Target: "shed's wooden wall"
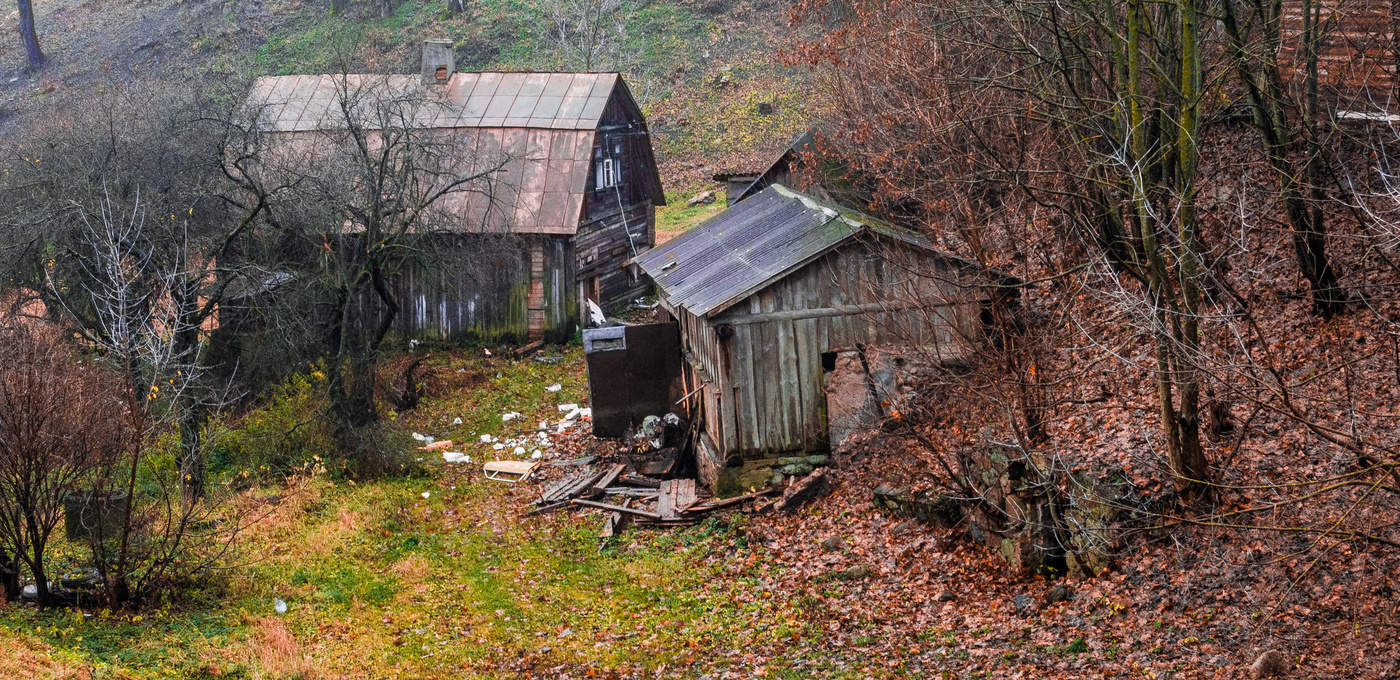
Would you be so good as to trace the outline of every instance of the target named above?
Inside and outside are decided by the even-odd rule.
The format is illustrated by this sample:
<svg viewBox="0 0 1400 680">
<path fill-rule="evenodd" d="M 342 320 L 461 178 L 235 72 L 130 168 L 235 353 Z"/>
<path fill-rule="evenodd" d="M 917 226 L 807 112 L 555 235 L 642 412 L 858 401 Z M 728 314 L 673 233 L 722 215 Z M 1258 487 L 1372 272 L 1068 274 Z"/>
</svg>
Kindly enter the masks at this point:
<svg viewBox="0 0 1400 680">
<path fill-rule="evenodd" d="M 573 247 L 568 237 L 533 235 L 511 236 L 469 234 L 437 239 L 438 253 L 426 263 L 410 266 L 395 280 L 395 287 L 404 307 L 395 322 L 396 330 L 408 338 L 456 341 L 518 342 L 533 339 L 565 340 L 572 336 L 578 321 Z"/>
<path fill-rule="evenodd" d="M 705 425 L 724 457 L 758 457 L 779 452 L 826 449 L 828 442 L 822 354 L 856 348 L 857 343 L 880 346 L 917 345 L 947 361 L 966 356 L 969 340 L 978 337 L 984 289 L 960 281 L 966 265 L 919 251 L 903 249 L 892 255 L 873 244 L 853 243 L 832 252 L 705 322 L 692 318 L 682 326 L 696 353 L 711 351 L 715 355 L 699 361 L 714 372 L 713 387 L 706 390 Z"/>
</svg>

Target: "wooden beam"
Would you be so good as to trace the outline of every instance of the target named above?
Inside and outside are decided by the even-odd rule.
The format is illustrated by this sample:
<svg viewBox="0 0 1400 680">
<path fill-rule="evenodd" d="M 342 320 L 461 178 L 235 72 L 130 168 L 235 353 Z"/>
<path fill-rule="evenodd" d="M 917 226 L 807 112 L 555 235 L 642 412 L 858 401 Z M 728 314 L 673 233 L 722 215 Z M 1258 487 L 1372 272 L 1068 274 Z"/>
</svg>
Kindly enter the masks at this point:
<svg viewBox="0 0 1400 680">
<path fill-rule="evenodd" d="M 723 324 L 738 325 L 759 323 L 771 321 L 796 320 L 856 315 L 861 314 L 894 312 L 912 309 L 929 309 L 955 307 L 965 304 L 973 304 L 987 300 L 970 300 L 965 302 L 928 305 L 909 303 L 896 304 L 883 302 L 848 305 L 744 314 L 716 318 L 711 321 L 717 325 Z"/>
<path fill-rule="evenodd" d="M 597 508 L 617 512 L 629 514 L 649 519 L 656 520 L 662 519 L 659 515 L 655 513 L 643 511 L 638 509 L 581 499 L 573 499 L 571 503 L 577 505 Z"/>
</svg>

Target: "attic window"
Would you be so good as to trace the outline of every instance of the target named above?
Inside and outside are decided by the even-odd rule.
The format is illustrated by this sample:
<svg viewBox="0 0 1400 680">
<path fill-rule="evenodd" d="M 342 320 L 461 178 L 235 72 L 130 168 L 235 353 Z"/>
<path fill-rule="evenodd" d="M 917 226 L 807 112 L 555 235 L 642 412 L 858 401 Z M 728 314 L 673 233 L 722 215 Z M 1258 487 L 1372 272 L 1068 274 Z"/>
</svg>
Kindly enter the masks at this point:
<svg viewBox="0 0 1400 680">
<path fill-rule="evenodd" d="M 597 184 L 596 188 L 600 190 L 615 187 L 618 183 L 618 165 L 612 158 L 606 158 L 599 161 L 596 175 L 597 177 Z"/>
</svg>

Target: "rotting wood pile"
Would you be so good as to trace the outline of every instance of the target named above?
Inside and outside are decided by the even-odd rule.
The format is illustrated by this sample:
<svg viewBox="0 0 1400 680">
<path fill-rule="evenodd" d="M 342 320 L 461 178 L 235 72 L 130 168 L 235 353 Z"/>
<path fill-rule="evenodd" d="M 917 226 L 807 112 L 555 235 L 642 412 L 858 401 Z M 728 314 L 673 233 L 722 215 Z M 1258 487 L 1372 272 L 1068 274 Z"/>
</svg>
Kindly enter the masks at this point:
<svg viewBox="0 0 1400 680">
<path fill-rule="evenodd" d="M 661 479 L 629 471 L 629 465 L 617 462 L 599 470 L 590 468 L 549 485 L 534 502 L 527 515 L 544 513 L 567 507 L 597 509 L 607 513 L 599 538 L 606 540 L 618 535 L 629 520 L 643 526 L 669 527 L 694 525 L 713 511 L 737 507 L 780 492 L 779 488 L 768 488 L 744 495 L 723 499 L 703 498 L 695 479 Z"/>
</svg>

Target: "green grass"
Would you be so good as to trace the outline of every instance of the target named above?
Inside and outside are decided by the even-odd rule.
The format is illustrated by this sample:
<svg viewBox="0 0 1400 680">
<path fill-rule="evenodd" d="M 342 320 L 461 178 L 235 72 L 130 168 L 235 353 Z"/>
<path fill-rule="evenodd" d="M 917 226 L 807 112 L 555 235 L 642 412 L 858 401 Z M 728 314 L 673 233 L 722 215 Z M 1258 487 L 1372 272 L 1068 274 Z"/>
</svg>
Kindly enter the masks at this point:
<svg viewBox="0 0 1400 680">
<path fill-rule="evenodd" d="M 52 658 L 96 669 L 97 677 L 177 678 L 384 677 L 515 677 L 501 670 L 523 658 L 537 668 L 563 667 L 584 672 L 685 666 L 713 659 L 714 653 L 811 635 L 799 605 L 755 594 L 763 566 L 730 566 L 749 552 L 727 520 L 713 519 L 695 527 L 663 532 L 633 528 L 605 550 L 597 546 L 598 515 L 566 513 L 521 519 L 518 509 L 539 489 L 483 481 L 475 465 L 445 467 L 434 459 L 431 475 L 364 482 L 315 477 L 287 487 L 252 489 L 239 499 L 242 506 L 271 509 L 269 516 L 245 534 L 227 572 L 178 600 L 135 613 L 43 611 L 24 606 L 0 608 L 0 647 L 15 641 L 44 651 Z M 435 352 L 429 362 L 437 379 L 469 382 L 469 388 L 445 387 L 416 410 L 397 415 L 396 427 L 471 440 L 481 433 L 507 434 L 499 413 L 507 409 L 524 413 L 526 423 L 558 418 L 557 403 L 579 400 L 587 392 L 579 348 L 545 349 L 566 359 L 556 364 L 483 358 L 482 351 Z M 289 603 L 285 615 L 274 612 L 274 597 Z M 556 381 L 564 387 L 556 394 L 543 389 Z M 462 426 L 443 427 L 459 416 Z"/>
<path fill-rule="evenodd" d="M 693 194 L 676 191 L 666 191 L 667 205 L 658 208 L 656 214 L 656 232 L 666 234 L 678 234 L 687 231 L 724 210 L 726 198 L 725 191 L 721 190 L 716 193 L 714 202 L 693 207 L 686 204 Z"/>
</svg>

